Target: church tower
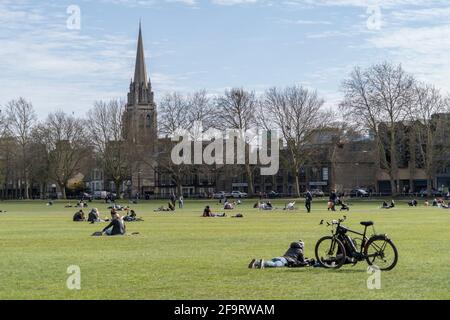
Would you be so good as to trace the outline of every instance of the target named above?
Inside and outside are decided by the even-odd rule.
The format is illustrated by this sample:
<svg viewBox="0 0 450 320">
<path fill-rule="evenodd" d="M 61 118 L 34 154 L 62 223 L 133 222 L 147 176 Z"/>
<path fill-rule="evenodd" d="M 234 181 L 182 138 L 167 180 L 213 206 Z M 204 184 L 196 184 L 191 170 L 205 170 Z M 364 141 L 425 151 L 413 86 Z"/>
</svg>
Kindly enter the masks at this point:
<svg viewBox="0 0 450 320">
<path fill-rule="evenodd" d="M 145 59 L 141 25 L 140 23 L 134 77 L 131 81 L 127 101 L 127 105 L 124 114 L 124 130 L 123 135 L 129 146 L 133 148 L 133 156 L 135 161 L 132 165 L 131 187 L 133 196 L 138 193 L 142 197 L 147 193 L 152 193 L 155 189 L 155 159 L 153 159 L 156 149 L 156 144 L 158 139 L 157 128 L 157 111 L 150 79 L 148 77 Z"/>
<path fill-rule="evenodd" d="M 151 82 L 147 75 L 141 25 L 139 27 L 139 33 L 135 68 L 134 79 L 131 80 L 128 96 L 125 121 L 126 125 L 126 130 L 125 134 L 128 141 L 133 144 L 144 145 L 154 142 L 157 137 L 157 120 L 156 105 L 154 101 L 154 94 L 152 90 Z"/>
</svg>

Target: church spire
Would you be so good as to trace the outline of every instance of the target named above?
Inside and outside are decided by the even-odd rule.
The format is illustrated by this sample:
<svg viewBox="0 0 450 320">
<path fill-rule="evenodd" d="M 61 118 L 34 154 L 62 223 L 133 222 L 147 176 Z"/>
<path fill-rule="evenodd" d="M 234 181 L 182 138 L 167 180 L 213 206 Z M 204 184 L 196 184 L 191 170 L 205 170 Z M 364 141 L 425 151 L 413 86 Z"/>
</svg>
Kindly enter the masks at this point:
<svg viewBox="0 0 450 320">
<path fill-rule="evenodd" d="M 145 61 L 144 49 L 142 37 L 141 22 L 139 24 L 139 34 L 137 52 L 135 68 L 134 82 L 139 85 L 144 84 L 144 87 L 147 87 L 147 73 Z"/>
</svg>

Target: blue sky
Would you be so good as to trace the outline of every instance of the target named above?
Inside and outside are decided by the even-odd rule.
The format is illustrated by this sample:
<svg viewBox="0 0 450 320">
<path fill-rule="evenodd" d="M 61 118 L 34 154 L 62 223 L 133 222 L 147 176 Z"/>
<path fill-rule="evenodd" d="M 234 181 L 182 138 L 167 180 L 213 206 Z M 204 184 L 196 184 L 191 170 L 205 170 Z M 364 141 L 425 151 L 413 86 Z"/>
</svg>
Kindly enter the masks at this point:
<svg viewBox="0 0 450 320">
<path fill-rule="evenodd" d="M 437 85 L 445 92 L 450 92 L 450 1 L 434 0 L 291 0 L 285 1 L 257 0 L 51 0 L 0 0 L 0 105 L 20 96 L 30 99 L 41 116 L 60 108 L 81 116 L 90 108 L 95 100 L 126 96 L 130 79 L 133 73 L 139 18 L 142 22 L 147 64 L 157 98 L 170 91 L 188 92 L 204 88 L 215 95 L 230 87 L 242 86 L 260 93 L 267 87 L 301 84 L 318 90 L 330 106 L 335 106 L 340 98 L 340 83 L 356 64 L 364 66 L 385 60 L 403 63 L 404 67 L 420 79 Z M 77 5 L 81 10 L 81 30 L 67 29 L 67 7 Z M 381 14 L 379 28 L 367 27 L 378 9 Z"/>
</svg>

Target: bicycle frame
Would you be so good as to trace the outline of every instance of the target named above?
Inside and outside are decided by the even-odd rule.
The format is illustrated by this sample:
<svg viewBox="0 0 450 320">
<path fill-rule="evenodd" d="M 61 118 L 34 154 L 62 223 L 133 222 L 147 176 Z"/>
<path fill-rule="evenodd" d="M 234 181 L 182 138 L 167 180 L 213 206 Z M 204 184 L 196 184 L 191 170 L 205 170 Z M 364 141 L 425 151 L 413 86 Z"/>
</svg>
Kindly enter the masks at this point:
<svg viewBox="0 0 450 320">
<path fill-rule="evenodd" d="M 341 225 L 342 222 L 345 222 L 341 219 L 331 225 L 336 226 L 335 231 L 333 227 L 332 234 L 332 236 L 340 240 L 338 236 L 343 236 L 348 233 L 354 234 L 362 237 L 362 241 L 360 246 L 359 253 L 357 250 L 357 252 L 362 258 L 366 258 L 363 254 L 364 249 L 367 243 L 370 239 L 367 236 L 367 232 L 368 226 L 365 226 L 363 234 L 357 231 L 355 231 Z"/>
</svg>

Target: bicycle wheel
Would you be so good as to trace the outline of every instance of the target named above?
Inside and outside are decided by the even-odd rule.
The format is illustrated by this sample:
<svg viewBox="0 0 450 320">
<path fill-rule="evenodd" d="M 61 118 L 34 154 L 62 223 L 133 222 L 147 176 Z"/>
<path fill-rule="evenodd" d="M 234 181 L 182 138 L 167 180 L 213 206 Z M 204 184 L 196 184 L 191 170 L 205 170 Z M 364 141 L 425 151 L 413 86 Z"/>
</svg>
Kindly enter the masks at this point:
<svg viewBox="0 0 450 320">
<path fill-rule="evenodd" d="M 345 248 L 341 241 L 330 236 L 326 236 L 328 237 L 324 237 L 317 242 L 315 249 L 316 259 L 323 267 L 331 269 L 338 269 L 342 267 L 346 260 L 346 253 Z"/>
<path fill-rule="evenodd" d="M 364 252 L 366 259 L 367 263 L 372 266 L 373 265 L 377 266 L 382 271 L 389 271 L 393 269 L 396 265 L 398 261 L 398 253 L 397 249 L 391 240 L 383 236 L 379 237 L 375 237 L 370 239 L 366 245 Z"/>
</svg>

